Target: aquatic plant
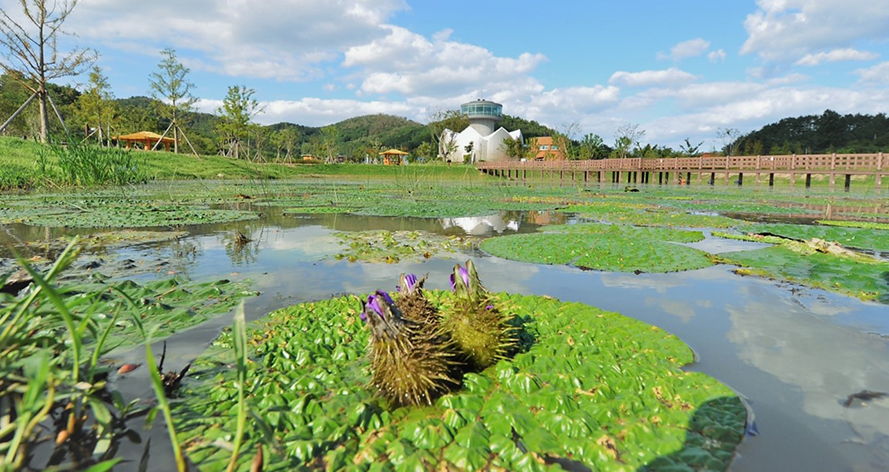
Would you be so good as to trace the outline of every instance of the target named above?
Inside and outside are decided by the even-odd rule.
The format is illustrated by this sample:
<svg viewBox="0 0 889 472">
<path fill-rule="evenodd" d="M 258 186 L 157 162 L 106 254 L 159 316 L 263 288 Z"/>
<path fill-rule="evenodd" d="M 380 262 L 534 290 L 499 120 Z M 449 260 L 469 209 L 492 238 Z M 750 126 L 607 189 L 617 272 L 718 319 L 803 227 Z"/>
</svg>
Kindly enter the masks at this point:
<svg viewBox="0 0 889 472">
<path fill-rule="evenodd" d="M 698 231 L 687 231 L 662 228 L 639 228 L 622 225 L 579 224 L 545 227 L 542 233 L 508 235 L 484 240 L 479 247 L 498 257 L 526 262 L 549 264 L 568 264 L 587 269 L 623 272 L 666 272 L 699 269 L 713 264 L 703 251 L 673 243 L 701 241 L 704 235 Z"/>
<path fill-rule="evenodd" d="M 68 289 L 55 286 L 56 279 L 78 256 L 76 237 L 46 273 L 41 273 L 19 258 L 19 263 L 32 276 L 33 283 L 28 292 L 17 298 L 0 293 L 0 417 L 5 418 L 0 424 L 0 470 L 17 470 L 34 467 L 32 450 L 46 440 L 55 440 L 57 448 L 55 462 L 63 464 L 70 453 L 71 468 L 109 467 L 118 462 L 112 444 L 126 431 L 126 421 L 136 415 L 135 402 L 125 403 L 120 393 L 110 389 L 106 381 L 110 369 L 99 364 L 100 357 L 109 351 L 109 334 L 119 318 L 121 310 L 107 311 L 110 321 L 103 326 L 96 308 L 103 293 L 68 295 Z"/>
<path fill-rule="evenodd" d="M 455 360 L 451 347 L 442 340 L 441 332 L 436 325 L 430 325 L 406 318 L 387 292 L 378 291 L 367 298 L 361 317 L 370 327 L 371 337 L 369 348 L 372 375 L 370 383 L 379 393 L 396 405 L 413 404 L 431 404 L 434 399 L 459 383 L 453 376 Z"/>
<path fill-rule="evenodd" d="M 118 148 L 104 148 L 81 142 L 69 135 L 66 144 L 54 143 L 47 148 L 49 153 L 54 157 L 58 170 L 51 168 L 45 150 L 40 151 L 42 165 L 39 167 L 42 173 L 41 177 L 51 181 L 57 185 L 89 186 L 106 185 L 114 185 L 118 186 L 148 182 L 149 178 L 144 162 L 130 151 Z"/>
<path fill-rule="evenodd" d="M 478 373 L 466 373 L 461 388 L 438 398 L 431 406 L 407 406 L 393 410 L 367 386 L 369 361 L 360 348 L 373 334 L 359 318 L 358 298 L 351 296 L 295 305 L 275 312 L 248 328 L 247 343 L 251 361 L 246 367 L 257 414 L 250 416 L 238 470 L 247 470 L 264 434 L 255 419 L 265 418 L 281 451 L 267 451 L 265 463 L 268 470 L 307 470 L 315 468 L 353 472 L 372 470 L 558 470 L 559 465 L 573 469 L 614 470 L 687 470 L 704 465 L 712 471 L 726 470 L 743 435 L 747 411 L 732 390 L 700 372 L 686 372 L 680 367 L 693 361 L 693 352 L 673 335 L 639 321 L 579 303 L 567 303 L 547 297 L 489 293 L 491 300 L 501 309 L 528 320 L 524 327 L 536 336 L 531 348 Z M 202 379 L 188 384 L 182 400 L 172 405 L 181 441 L 190 445 L 186 453 L 204 471 L 225 471 L 232 453 L 217 446 L 220 441 L 230 441 L 237 422 L 233 410 L 237 398 L 236 373 L 219 359 L 230 359 L 233 334 L 227 331 L 196 363 Z M 428 290 L 424 295 L 440 312 L 456 299 L 455 292 Z"/>
<path fill-rule="evenodd" d="M 457 264 L 450 277 L 451 285 L 455 293 L 454 302 L 443 311 L 442 327 L 458 348 L 466 363 L 476 370 L 483 370 L 501 359 L 505 359 L 517 342 L 515 328 L 511 323 L 512 317 L 509 313 L 500 311 L 488 292 L 482 285 L 473 262 L 469 259 L 464 266 Z"/>
<path fill-rule="evenodd" d="M 445 236 L 419 231 L 379 231 L 340 232 L 335 234 L 344 249 L 333 257 L 339 260 L 343 259 L 353 262 L 361 261 L 395 263 L 405 260 L 421 260 L 428 259 L 434 256 L 445 257 L 473 248 L 477 242 L 476 238 L 460 236 Z"/>
<path fill-rule="evenodd" d="M 440 326 L 440 322 L 438 310 L 432 305 L 424 295 L 423 286 L 428 276 L 420 278 L 413 274 L 403 274 L 400 275 L 397 287 L 398 294 L 395 300 L 396 305 L 406 319 L 425 326 L 429 329 L 436 329 Z"/>
</svg>

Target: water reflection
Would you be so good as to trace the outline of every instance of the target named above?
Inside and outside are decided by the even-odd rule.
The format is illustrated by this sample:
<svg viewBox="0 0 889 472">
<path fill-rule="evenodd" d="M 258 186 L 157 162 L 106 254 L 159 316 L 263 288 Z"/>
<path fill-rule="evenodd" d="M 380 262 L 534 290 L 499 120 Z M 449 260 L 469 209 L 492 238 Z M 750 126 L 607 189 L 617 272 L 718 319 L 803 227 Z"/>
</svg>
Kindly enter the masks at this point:
<svg viewBox="0 0 889 472">
<path fill-rule="evenodd" d="M 515 232 L 520 228 L 520 222 L 516 219 L 504 219 L 504 215 L 498 213 L 493 215 L 476 217 L 444 218 L 440 219 L 442 227 L 446 231 L 451 228 L 456 227 L 461 228 L 467 235 L 483 236 L 495 233 L 500 234 L 507 230 Z"/>
<path fill-rule="evenodd" d="M 726 265 L 679 273 L 639 275 L 578 270 L 563 266 L 546 266 L 508 261 L 473 251 L 393 264 L 350 263 L 331 259 L 341 248 L 335 233 L 364 230 L 420 230 L 438 234 L 493 234 L 534 231 L 542 224 L 566 222 L 562 214 L 505 212 L 478 219 L 413 219 L 342 215 L 309 215 L 290 217 L 269 210 L 260 220 L 186 228 L 192 235 L 181 240 L 114 250 L 113 256 L 141 261 L 152 259 L 169 260 L 169 270 L 200 279 L 216 278 L 249 279 L 261 295 L 246 302 L 248 318 L 255 320 L 273 310 L 296 303 L 327 298 L 342 293 L 362 294 L 378 289 L 392 289 L 400 272 L 429 273 L 429 289 L 448 289 L 447 280 L 454 263 L 473 256 L 486 286 L 492 290 L 544 295 L 586 303 L 652 323 L 678 335 L 698 353 L 701 361 L 690 368 L 720 379 L 747 397 L 753 406 L 762 436 L 747 439 L 732 470 L 738 472 L 777 470 L 881 470 L 889 458 L 889 400 L 876 400 L 854 410 L 840 405 L 847 395 L 862 390 L 889 391 L 889 339 L 867 333 L 889 334 L 889 319 L 885 305 L 870 304 L 816 290 L 803 290 L 761 279 L 735 276 Z M 231 324 L 231 315 L 223 316 L 169 338 L 168 367 L 177 369 L 200 354 L 224 327 Z M 122 387 L 127 398 L 151 397 L 145 369 L 134 372 Z M 54 238 L 67 231 L 13 227 L 7 239 L 41 240 Z M 144 362 L 144 349 L 113 353 L 119 362 Z M 153 458 L 168 456 L 162 428 L 152 446 Z M 242 232 L 250 241 L 238 248 L 234 231 Z M 154 470 L 165 470 L 168 464 L 158 461 Z M 129 457 L 140 457 L 141 445 Z"/>
</svg>

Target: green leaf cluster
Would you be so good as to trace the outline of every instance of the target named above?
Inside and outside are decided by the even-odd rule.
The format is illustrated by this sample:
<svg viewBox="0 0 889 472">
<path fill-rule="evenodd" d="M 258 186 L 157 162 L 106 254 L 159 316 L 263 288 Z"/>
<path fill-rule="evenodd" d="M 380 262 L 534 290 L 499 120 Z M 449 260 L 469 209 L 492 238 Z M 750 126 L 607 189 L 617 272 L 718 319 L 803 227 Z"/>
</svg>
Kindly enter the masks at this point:
<svg viewBox="0 0 889 472">
<path fill-rule="evenodd" d="M 531 347 L 511 360 L 504 360 L 477 374 L 466 374 L 462 390 L 441 397 L 433 406 L 392 408 L 368 389 L 368 362 L 363 354 L 370 334 L 358 317 L 361 299 L 351 296 L 293 306 L 276 312 L 248 332 L 247 396 L 252 416 L 243 439 L 240 467 L 245 468 L 260 444 L 266 445 L 266 470 L 410 471 L 415 470 L 575 470 L 581 465 L 596 470 L 635 470 L 653 464 L 726 470 L 745 429 L 746 410 L 733 391 L 704 374 L 683 371 L 680 367 L 693 361 L 692 351 L 673 335 L 635 320 L 586 305 L 533 296 L 496 294 L 497 306 L 525 320 L 525 328 L 535 337 Z M 205 471 L 225 469 L 231 454 L 217 445 L 231 441 L 235 430 L 238 392 L 234 371 L 226 366 L 231 356 L 232 335 L 226 332 L 198 362 L 200 384 L 192 386 L 175 408 L 176 427 L 191 459 Z M 444 306 L 451 292 L 429 291 L 428 296 L 437 306 Z"/>
<path fill-rule="evenodd" d="M 702 268 L 713 265 L 707 254 L 699 250 L 677 244 L 703 240 L 703 234 L 696 231 L 687 231 L 662 228 L 641 228 L 621 225 L 579 224 L 547 227 L 544 233 L 510 235 L 486 239 L 480 245 L 481 249 L 499 257 L 526 262 L 549 264 L 567 264 L 589 269 L 624 272 L 668 272 Z"/>
</svg>

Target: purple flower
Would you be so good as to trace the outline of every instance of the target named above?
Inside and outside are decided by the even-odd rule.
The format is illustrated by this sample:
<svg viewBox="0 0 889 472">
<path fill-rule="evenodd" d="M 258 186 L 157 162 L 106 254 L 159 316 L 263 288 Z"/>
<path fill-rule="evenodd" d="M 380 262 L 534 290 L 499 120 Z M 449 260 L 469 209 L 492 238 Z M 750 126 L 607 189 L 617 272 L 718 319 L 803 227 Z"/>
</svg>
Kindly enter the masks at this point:
<svg viewBox="0 0 889 472">
<path fill-rule="evenodd" d="M 456 287 L 455 278 L 453 274 L 452 273 L 449 277 L 451 287 L 452 291 L 456 291 Z"/>
<path fill-rule="evenodd" d="M 377 295 L 369 295 L 367 301 L 365 305 L 365 311 L 366 312 L 362 314 L 365 315 L 364 319 L 366 320 L 366 316 L 365 313 L 368 313 L 372 310 L 378 314 L 381 318 L 385 319 L 383 313 L 382 309 L 379 303 L 379 292 L 377 292 Z"/>
<path fill-rule="evenodd" d="M 490 311 L 494 309 L 495 307 L 492 305 L 488 305 L 484 308 L 488 311 Z"/>
<path fill-rule="evenodd" d="M 468 286 L 470 285 L 469 273 L 467 269 L 463 267 L 458 265 L 458 271 L 465 285 Z"/>
<path fill-rule="evenodd" d="M 408 292 L 413 292 L 415 287 L 417 284 L 418 280 L 416 275 L 412 274 L 407 274 L 405 277 L 405 283 L 407 287 L 406 287 Z"/>
<path fill-rule="evenodd" d="M 377 297 L 382 297 L 385 302 L 389 305 L 393 305 L 394 303 L 393 299 L 391 297 L 387 292 L 378 290 L 376 292 Z"/>
</svg>

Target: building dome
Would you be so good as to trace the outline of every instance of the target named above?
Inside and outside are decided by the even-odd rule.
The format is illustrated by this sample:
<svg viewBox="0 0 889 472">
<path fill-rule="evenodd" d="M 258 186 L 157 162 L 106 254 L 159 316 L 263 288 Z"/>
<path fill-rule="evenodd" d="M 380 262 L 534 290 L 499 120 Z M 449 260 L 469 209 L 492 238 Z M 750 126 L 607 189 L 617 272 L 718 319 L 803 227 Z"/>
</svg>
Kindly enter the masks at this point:
<svg viewBox="0 0 889 472">
<path fill-rule="evenodd" d="M 474 101 L 465 103 L 461 105 L 461 112 L 469 118 L 470 126 L 475 129 L 482 135 L 487 135 L 494 132 L 496 123 L 502 119 L 502 105 L 494 102 L 480 99 Z"/>
</svg>

